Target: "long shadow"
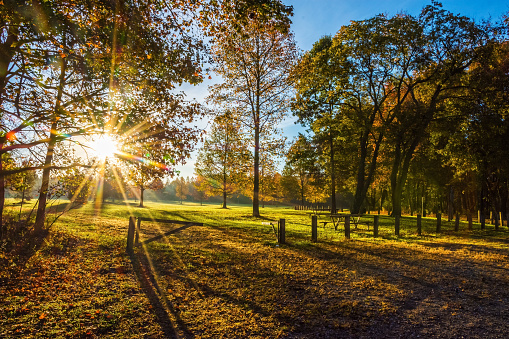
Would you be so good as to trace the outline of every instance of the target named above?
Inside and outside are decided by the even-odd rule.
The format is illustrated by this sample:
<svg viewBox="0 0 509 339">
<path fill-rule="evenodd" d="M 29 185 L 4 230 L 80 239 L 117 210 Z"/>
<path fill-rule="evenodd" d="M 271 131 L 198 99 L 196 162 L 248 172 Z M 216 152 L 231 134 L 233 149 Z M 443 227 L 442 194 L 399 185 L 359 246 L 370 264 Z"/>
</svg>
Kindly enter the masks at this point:
<svg viewBox="0 0 509 339">
<path fill-rule="evenodd" d="M 159 285 L 150 267 L 149 260 L 145 253 L 137 253 L 131 252 L 129 254 L 133 269 L 143 291 L 147 297 L 155 313 L 157 320 L 163 331 L 166 338 L 179 338 L 177 331 L 170 317 L 169 311 L 175 318 L 179 329 L 183 331 L 186 338 L 193 338 L 194 336 L 189 330 L 186 325 L 179 316 L 175 308 L 171 302 L 166 296 L 164 292 Z"/>
<path fill-rule="evenodd" d="M 146 240 L 140 243 L 141 246 L 145 245 L 152 242 L 162 239 L 171 234 L 174 234 L 181 231 L 186 229 L 192 226 L 193 225 L 186 225 L 170 231 L 169 231 L 154 237 Z"/>
<path fill-rule="evenodd" d="M 124 206 L 122 207 L 128 206 L 137 207 L 139 206 L 139 202 L 135 202 L 117 201 L 103 201 L 101 205 L 111 205 Z"/>
<path fill-rule="evenodd" d="M 188 328 L 184 321 L 180 317 L 172 302 L 168 299 L 165 292 L 160 286 L 151 265 L 146 251 L 140 251 L 136 254 L 132 251 L 129 254 L 134 271 L 142 289 L 149 300 L 156 315 L 158 321 L 165 335 L 165 338 L 179 338 L 177 329 L 181 330 L 184 334 L 185 338 L 194 338 L 193 334 Z M 184 226 L 174 229 L 144 241 L 140 243 L 143 249 L 146 244 L 162 239 L 168 235 L 177 233 L 186 229 L 194 225 L 184 225 Z M 173 316 L 177 324 L 177 328 L 174 326 L 169 313 Z"/>
<path fill-rule="evenodd" d="M 247 298 L 238 298 L 224 292 L 215 291 L 211 287 L 204 283 L 198 283 L 185 276 L 178 276 L 177 279 L 189 286 L 195 286 L 199 288 L 198 292 L 202 293 L 206 297 L 220 297 L 230 302 L 240 306 L 247 305 L 256 312 L 265 316 L 269 316 L 271 314 L 261 307 L 261 306 Z M 161 239 L 168 235 L 177 233 L 190 227 L 193 225 L 186 225 L 175 229 L 174 229 L 149 239 L 142 242 L 141 246 Z M 156 305 L 153 304 L 154 309 L 160 308 L 163 305 L 156 306 L 161 301 L 155 300 Z M 156 287 L 160 295 L 164 297 L 164 292 L 160 291 L 158 287 Z M 157 285 L 157 282 L 151 274 L 152 279 L 152 283 Z M 186 328 L 184 324 L 179 323 L 179 326 Z M 167 305 L 171 305 L 171 301 L 167 301 Z M 172 217 L 179 214 L 171 213 Z M 171 307 L 173 313 L 175 313 L 172 305 Z M 149 294 L 154 294 L 149 290 Z M 224 231 L 224 229 L 219 229 L 220 231 Z M 148 259 L 144 255 L 145 260 Z M 156 262 L 154 266 L 158 266 Z M 160 316 L 164 319 L 164 315 Z M 189 331 L 188 335 L 192 335 Z M 212 226 L 215 230 L 217 228 Z M 181 214 L 180 217 L 184 218 Z"/>
<path fill-rule="evenodd" d="M 63 202 L 65 203 L 61 203 L 47 206 L 47 215 L 49 215 L 53 213 L 59 213 L 63 212 L 67 209 L 68 210 L 78 209 L 81 208 L 85 206 L 84 204 L 72 204 L 69 202 Z"/>
</svg>

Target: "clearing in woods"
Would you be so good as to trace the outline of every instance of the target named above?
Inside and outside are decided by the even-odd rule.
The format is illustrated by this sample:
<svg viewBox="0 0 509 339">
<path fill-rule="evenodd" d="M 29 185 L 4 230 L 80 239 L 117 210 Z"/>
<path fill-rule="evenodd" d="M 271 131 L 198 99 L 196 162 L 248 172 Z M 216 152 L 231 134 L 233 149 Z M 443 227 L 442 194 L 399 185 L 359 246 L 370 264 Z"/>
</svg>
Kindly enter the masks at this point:
<svg viewBox="0 0 509 339">
<path fill-rule="evenodd" d="M 400 237 L 394 237 L 394 220 L 386 216 L 380 216 L 380 237 L 376 238 L 361 223 L 358 230 L 352 230 L 352 239 L 345 240 L 341 227 L 336 233 L 331 226 L 318 228 L 318 243 L 311 243 L 311 212 L 282 208 L 262 208 L 263 220 L 250 217 L 250 207 L 234 206 L 227 210 L 212 206 L 159 204 L 149 202 L 146 209 L 122 204 L 105 204 L 100 211 L 94 211 L 93 204 L 69 211 L 54 224 L 43 241 L 0 252 L 0 338 L 83 337 L 166 338 L 353 338 L 436 337 L 503 338 L 509 331 L 509 264 L 508 251 L 509 233 L 506 225 L 496 232 L 491 224 L 482 232 L 477 223 L 471 232 L 463 222 L 455 233 L 453 222 L 442 221 L 442 233 L 435 234 L 434 219 L 423 219 L 423 236 L 415 235 L 415 218 L 402 218 Z M 202 222 L 204 226 L 172 225 L 143 221 L 140 246 L 129 256 L 125 250 L 129 211 L 136 216 Z M 286 245 L 278 245 L 271 226 L 261 223 L 286 218 Z M 12 206 L 12 214 L 20 208 Z"/>
</svg>

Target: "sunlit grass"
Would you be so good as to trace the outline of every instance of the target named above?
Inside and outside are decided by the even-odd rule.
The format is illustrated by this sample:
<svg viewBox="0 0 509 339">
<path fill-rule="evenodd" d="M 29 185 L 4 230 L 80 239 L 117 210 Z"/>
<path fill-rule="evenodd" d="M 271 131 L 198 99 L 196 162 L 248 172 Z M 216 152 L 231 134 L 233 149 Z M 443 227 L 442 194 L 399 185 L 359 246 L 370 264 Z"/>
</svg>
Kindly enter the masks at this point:
<svg viewBox="0 0 509 339">
<path fill-rule="evenodd" d="M 498 329 L 503 330 L 505 325 L 497 323 L 505 293 L 509 235 L 506 225 L 497 233 L 491 224 L 483 232 L 476 223 L 473 231 L 468 231 L 466 222 L 461 224 L 459 232 L 454 232 L 454 222 L 442 221 L 442 233 L 436 235 L 434 218 L 423 219 L 423 236 L 416 235 L 416 218 L 402 217 L 400 237 L 394 236 L 394 220 L 387 216 L 380 216 L 380 236 L 374 239 L 371 226 L 361 224 L 356 231 L 352 226 L 352 238 L 346 241 L 342 224 L 336 232 L 330 224 L 319 226 L 318 243 L 311 243 L 311 213 L 286 207 L 261 208 L 262 218 L 253 218 L 251 205 L 232 205 L 226 210 L 215 204 L 146 202 L 146 208 L 137 208 L 137 202 L 131 200 L 103 203 L 98 211 L 92 202 L 68 211 L 50 228 L 50 235 L 39 250 L 26 262 L 2 271 L 4 281 L 9 282 L 9 290 L 0 290 L 5 302 L 0 302 L 0 327 L 4 332 L 29 338 L 56 336 L 165 337 L 159 312 L 165 313 L 179 336 L 220 337 L 263 337 L 319 335 L 323 337 L 364 333 L 374 320 L 378 330 L 388 316 L 398 323 L 439 317 L 443 320 L 435 327 L 428 328 L 428 335 L 437 335 L 452 322 L 469 322 L 476 326 L 478 305 L 483 306 L 483 319 L 496 323 Z M 127 219 L 131 216 L 201 222 L 206 226 L 181 227 L 150 221 L 141 222 L 141 245 L 130 258 L 126 253 Z M 262 223 L 286 218 L 287 245 L 278 245 L 271 227 Z M 17 200 L 7 200 L 9 214 L 18 214 L 20 205 L 12 205 Z M 410 300 L 421 313 L 415 319 L 407 308 Z M 6 272 L 18 272 L 23 279 L 6 280 Z M 23 206 L 23 215 L 28 214 L 34 200 Z M 451 336 L 459 336 L 465 333 L 450 332 Z M 156 241 L 146 241 L 162 234 Z M 321 215 L 319 220 L 326 221 L 328 217 Z M 13 265 L 18 259 L 8 258 Z M 366 215 L 366 222 L 374 217 Z"/>
</svg>

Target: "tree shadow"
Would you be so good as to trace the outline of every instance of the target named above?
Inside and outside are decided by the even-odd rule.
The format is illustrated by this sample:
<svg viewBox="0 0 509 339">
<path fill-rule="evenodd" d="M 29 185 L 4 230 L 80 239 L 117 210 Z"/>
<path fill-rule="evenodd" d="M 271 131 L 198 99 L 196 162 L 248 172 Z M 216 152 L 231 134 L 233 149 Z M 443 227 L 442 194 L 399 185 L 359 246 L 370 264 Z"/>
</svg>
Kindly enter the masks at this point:
<svg viewBox="0 0 509 339">
<path fill-rule="evenodd" d="M 26 226 L 24 220 L 16 224 L 23 223 L 26 227 L 26 231 L 21 235 L 16 238 L 10 240 L 15 241 L 9 254 L 12 258 L 16 258 L 16 265 L 19 267 L 24 267 L 33 256 L 41 249 L 47 238 L 49 234 L 49 228 L 45 228 L 37 232 L 32 228 L 27 225 Z M 19 272 L 19 269 L 14 270 Z M 17 228 L 20 225 L 16 225 Z"/>
</svg>

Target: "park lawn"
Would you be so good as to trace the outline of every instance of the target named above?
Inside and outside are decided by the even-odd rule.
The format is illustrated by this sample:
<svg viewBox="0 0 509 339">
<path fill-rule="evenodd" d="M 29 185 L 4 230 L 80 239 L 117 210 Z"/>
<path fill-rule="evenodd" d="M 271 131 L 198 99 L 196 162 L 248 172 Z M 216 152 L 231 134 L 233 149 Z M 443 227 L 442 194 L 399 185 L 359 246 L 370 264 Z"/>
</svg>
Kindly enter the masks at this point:
<svg viewBox="0 0 509 339">
<path fill-rule="evenodd" d="M 423 235 L 416 236 L 415 218 L 405 216 L 401 221 L 400 237 L 394 236 L 393 218 L 380 216 L 380 237 L 373 238 L 372 230 L 361 224 L 349 240 L 345 240 L 342 228 L 335 232 L 329 223 L 325 228 L 320 224 L 317 244 L 311 242 L 310 213 L 281 207 L 261 208 L 263 219 L 253 218 L 249 206 L 233 206 L 225 211 L 215 205 L 146 203 L 145 208 L 108 203 L 96 208 L 92 203 L 69 211 L 58 219 L 44 240 L 0 255 L 0 338 L 80 337 L 151 338 L 179 337 L 214 338 L 250 338 L 427 337 L 503 337 L 509 330 L 506 319 L 509 315 L 509 268 L 508 253 L 509 233 L 505 225 L 497 233 L 491 225 L 481 232 L 477 223 L 471 232 L 463 222 L 459 232 L 454 232 L 454 222 L 442 221 L 442 233 L 435 234 L 435 219 L 423 217 Z M 200 222 L 205 226 L 185 226 L 142 221 L 141 246 L 128 256 L 125 249 L 129 215 L 166 219 Z M 280 218 L 286 218 L 286 245 L 278 245 L 271 226 L 263 223 L 275 222 Z M 20 206 L 12 206 L 10 212 L 14 215 Z"/>
</svg>

